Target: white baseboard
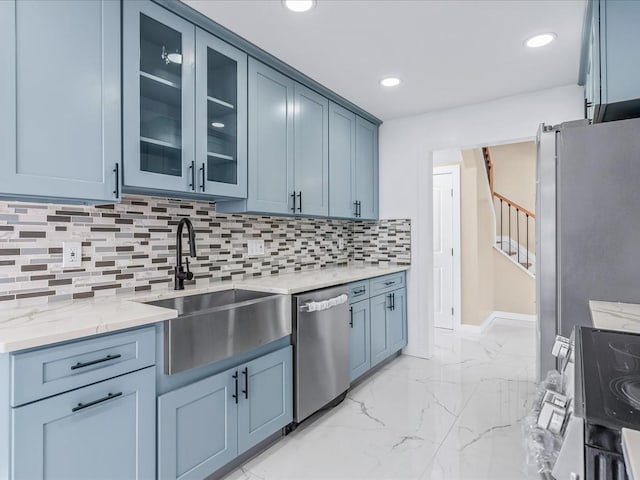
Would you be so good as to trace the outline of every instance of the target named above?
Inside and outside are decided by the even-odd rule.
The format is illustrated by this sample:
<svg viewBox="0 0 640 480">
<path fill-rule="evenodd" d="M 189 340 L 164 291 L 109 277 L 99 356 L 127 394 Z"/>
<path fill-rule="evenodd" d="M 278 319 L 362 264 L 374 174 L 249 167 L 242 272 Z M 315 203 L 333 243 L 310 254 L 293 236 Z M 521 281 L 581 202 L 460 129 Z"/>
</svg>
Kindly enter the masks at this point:
<svg viewBox="0 0 640 480">
<path fill-rule="evenodd" d="M 531 322 L 536 322 L 538 316 L 533 315 L 518 313 L 499 311 L 493 311 L 492 314 L 494 318 Z"/>
<path fill-rule="evenodd" d="M 462 333 L 473 334 L 477 335 L 485 332 L 497 319 L 504 320 L 511 320 L 521 322 L 535 322 L 537 317 L 533 315 L 509 312 L 497 311 L 492 311 L 480 325 L 471 325 L 461 324 L 457 326 L 457 330 Z"/>
</svg>

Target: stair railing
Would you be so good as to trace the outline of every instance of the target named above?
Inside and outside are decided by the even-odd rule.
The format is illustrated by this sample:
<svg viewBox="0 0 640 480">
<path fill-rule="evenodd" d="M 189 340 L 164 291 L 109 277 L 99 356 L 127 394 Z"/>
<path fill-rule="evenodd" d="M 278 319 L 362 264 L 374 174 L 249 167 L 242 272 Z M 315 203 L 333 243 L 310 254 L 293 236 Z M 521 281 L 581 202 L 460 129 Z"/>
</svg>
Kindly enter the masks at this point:
<svg viewBox="0 0 640 480">
<path fill-rule="evenodd" d="M 534 213 L 513 201 L 496 192 L 493 192 L 494 202 L 496 199 L 499 203 L 498 206 L 500 214 L 500 242 L 500 249 L 511 257 L 517 254 L 517 262 L 528 271 L 531 265 L 529 262 L 529 221 L 535 221 L 535 213 Z M 508 247 L 507 251 L 504 247 L 504 231 L 503 218 L 505 208 L 507 216 Z M 520 230 L 521 218 L 525 219 L 525 234 L 526 242 L 520 243 Z M 521 246 L 525 247 L 526 255 L 525 263 L 521 262 L 520 255 Z M 511 212 L 515 212 L 515 219 L 516 239 L 512 235 L 512 221 L 513 213 Z M 513 252 L 511 243 L 515 240 L 517 247 L 517 252 Z"/>
</svg>

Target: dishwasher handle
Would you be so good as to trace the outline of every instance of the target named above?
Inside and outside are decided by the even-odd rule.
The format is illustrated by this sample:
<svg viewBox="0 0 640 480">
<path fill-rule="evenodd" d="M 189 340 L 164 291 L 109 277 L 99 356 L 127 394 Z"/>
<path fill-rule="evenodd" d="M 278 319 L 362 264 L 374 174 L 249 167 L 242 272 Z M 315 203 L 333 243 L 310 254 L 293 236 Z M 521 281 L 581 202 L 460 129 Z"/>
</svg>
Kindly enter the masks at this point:
<svg viewBox="0 0 640 480">
<path fill-rule="evenodd" d="M 300 306 L 300 312 L 308 313 L 309 312 L 321 311 L 328 310 L 339 305 L 345 304 L 348 300 L 348 295 L 342 293 L 342 295 L 317 302 L 313 301 L 304 304 Z"/>
</svg>

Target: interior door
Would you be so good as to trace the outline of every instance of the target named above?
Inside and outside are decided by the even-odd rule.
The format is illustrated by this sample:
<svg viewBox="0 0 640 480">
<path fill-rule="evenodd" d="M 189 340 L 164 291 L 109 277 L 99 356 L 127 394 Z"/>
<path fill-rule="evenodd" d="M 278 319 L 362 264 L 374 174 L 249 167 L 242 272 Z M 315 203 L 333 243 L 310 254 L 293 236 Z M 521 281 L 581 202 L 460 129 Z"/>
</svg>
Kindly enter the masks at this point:
<svg viewBox="0 0 640 480">
<path fill-rule="evenodd" d="M 433 174 L 433 230 L 434 238 L 433 242 L 434 254 L 434 298 L 435 326 L 440 328 L 453 329 L 453 320 L 454 316 L 453 305 L 453 214 L 453 174 L 449 173 Z"/>
</svg>

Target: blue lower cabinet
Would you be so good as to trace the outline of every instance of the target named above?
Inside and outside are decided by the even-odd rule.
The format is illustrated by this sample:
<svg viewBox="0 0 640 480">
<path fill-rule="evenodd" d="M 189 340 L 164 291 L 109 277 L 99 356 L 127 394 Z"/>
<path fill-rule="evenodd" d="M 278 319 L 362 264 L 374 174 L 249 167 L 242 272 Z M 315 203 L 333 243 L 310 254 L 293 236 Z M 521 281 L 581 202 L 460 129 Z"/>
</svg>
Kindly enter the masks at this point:
<svg viewBox="0 0 640 480">
<path fill-rule="evenodd" d="M 155 368 L 151 367 L 12 409 L 12 479 L 90 480 L 136 479 L 146 480 L 155 478 L 155 440 L 156 432 L 155 403 L 156 399 L 155 382 Z"/>
<path fill-rule="evenodd" d="M 237 456 L 237 406 L 233 397 L 235 393 L 235 368 L 160 396 L 158 400 L 158 479 L 202 480 Z"/>
<path fill-rule="evenodd" d="M 407 317 L 406 312 L 406 290 L 405 288 L 391 292 L 391 310 L 387 310 L 390 348 L 390 352 L 394 353 L 403 348 L 407 345 L 407 325 L 406 321 Z"/>
<path fill-rule="evenodd" d="M 354 380 L 370 369 L 371 365 L 370 337 L 369 324 L 369 299 L 354 303 L 350 307 L 350 381 Z"/>
<path fill-rule="evenodd" d="M 247 363 L 238 367 L 240 378 L 240 400 L 238 406 L 238 454 L 242 453 L 292 422 L 293 418 L 292 367 L 292 347 L 287 347 Z"/>
<path fill-rule="evenodd" d="M 202 480 L 218 470 L 250 448 L 292 422 L 292 348 L 290 346 L 160 396 L 158 400 L 158 478 L 162 480 Z"/>
<path fill-rule="evenodd" d="M 387 327 L 387 313 L 390 306 L 388 294 L 383 294 L 370 298 L 370 322 L 371 352 L 371 365 L 372 367 L 379 363 L 388 357 L 391 352 L 390 348 L 389 331 Z"/>
</svg>

